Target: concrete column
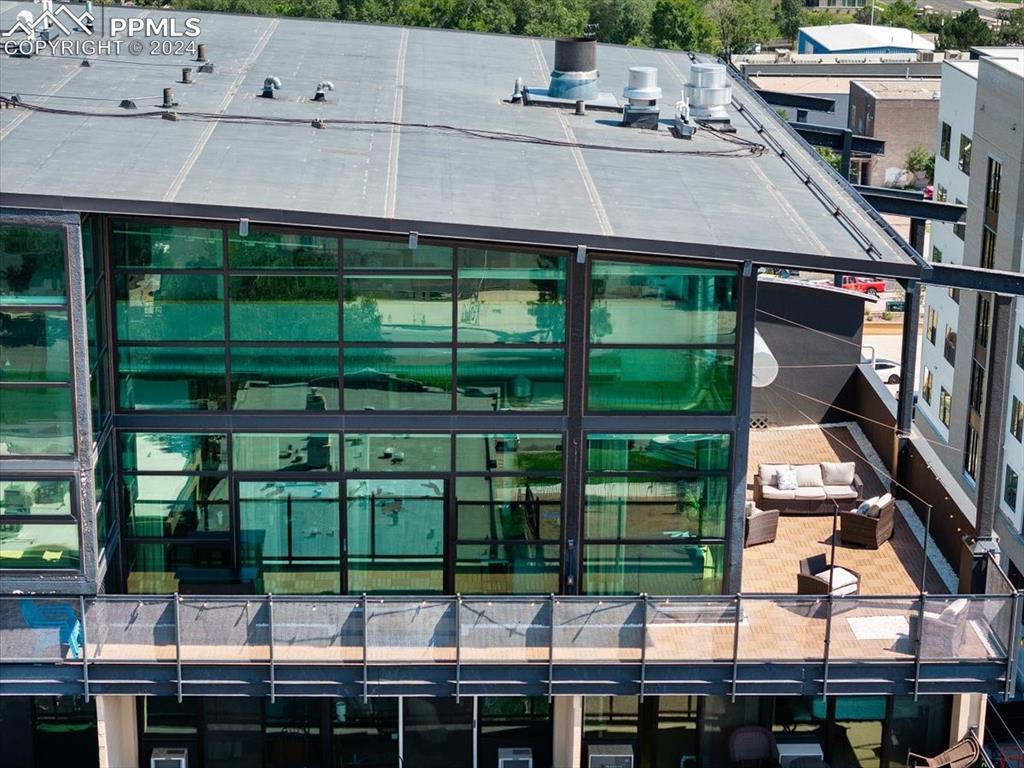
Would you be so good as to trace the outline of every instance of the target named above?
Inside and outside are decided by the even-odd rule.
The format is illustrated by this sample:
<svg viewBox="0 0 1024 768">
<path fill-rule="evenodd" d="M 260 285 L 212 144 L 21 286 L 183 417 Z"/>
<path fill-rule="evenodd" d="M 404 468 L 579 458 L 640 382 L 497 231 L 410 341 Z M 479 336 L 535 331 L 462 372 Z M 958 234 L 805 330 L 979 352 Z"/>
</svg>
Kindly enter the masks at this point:
<svg viewBox="0 0 1024 768">
<path fill-rule="evenodd" d="M 979 740 L 984 741 L 984 731 L 987 696 L 983 694 L 960 694 L 952 696 L 952 712 L 950 726 L 950 745 L 965 737 L 969 730 L 973 727 Z"/>
<path fill-rule="evenodd" d="M 95 696 L 99 750 L 99 768 L 138 768 L 139 747 L 135 696 Z"/>
<path fill-rule="evenodd" d="M 583 711 L 583 696 L 555 696 L 554 700 L 553 713 L 553 768 L 579 768 L 582 764 Z"/>
</svg>

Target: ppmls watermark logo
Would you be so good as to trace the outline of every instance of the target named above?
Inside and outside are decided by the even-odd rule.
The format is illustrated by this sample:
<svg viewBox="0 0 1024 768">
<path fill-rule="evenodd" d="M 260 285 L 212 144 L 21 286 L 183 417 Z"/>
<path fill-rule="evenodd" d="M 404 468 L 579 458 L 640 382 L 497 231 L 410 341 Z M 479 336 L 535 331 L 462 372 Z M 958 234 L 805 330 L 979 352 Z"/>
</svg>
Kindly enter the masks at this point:
<svg viewBox="0 0 1024 768">
<path fill-rule="evenodd" d="M 54 8 L 52 0 L 43 0 L 43 12 L 35 18 L 30 10 L 21 11 L 12 27 L 0 33 L 3 51 L 10 56 L 28 57 L 41 53 L 59 56 L 89 57 L 118 55 L 124 53 L 134 56 L 148 55 L 196 55 L 196 39 L 200 34 L 200 20 L 195 17 L 181 18 L 167 17 L 158 19 L 116 16 L 109 19 L 109 37 L 97 34 L 94 28 L 95 19 L 89 2 L 83 11 L 77 12 L 63 3 Z"/>
</svg>

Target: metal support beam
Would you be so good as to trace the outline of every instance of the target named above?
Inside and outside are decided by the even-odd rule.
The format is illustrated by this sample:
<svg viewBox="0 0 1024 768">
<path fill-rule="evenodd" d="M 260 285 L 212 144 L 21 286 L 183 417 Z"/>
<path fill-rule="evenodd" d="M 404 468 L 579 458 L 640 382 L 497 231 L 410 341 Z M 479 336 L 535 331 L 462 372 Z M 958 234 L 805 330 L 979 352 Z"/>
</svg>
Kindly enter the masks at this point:
<svg viewBox="0 0 1024 768">
<path fill-rule="evenodd" d="M 900 190 L 855 184 L 854 187 L 868 203 L 872 205 L 878 212 L 929 220 L 956 223 L 964 221 L 966 214 L 966 205 L 925 200 L 921 190 Z"/>
<path fill-rule="evenodd" d="M 922 279 L 926 284 L 1012 296 L 1024 296 L 1024 273 L 999 270 L 991 270 L 974 267 L 941 263 L 932 264 L 932 273 Z"/>
<path fill-rule="evenodd" d="M 736 382 L 735 411 L 738 428 L 733 438 L 733 451 L 730 478 L 731 488 L 725 547 L 725 564 L 723 578 L 723 593 L 738 593 L 741 588 L 741 581 L 746 500 L 747 496 L 747 472 L 749 441 L 749 427 L 752 395 L 753 357 L 753 342 L 755 333 L 757 292 L 757 272 L 753 264 L 746 262 L 740 277 L 739 324 L 738 335 L 739 341 L 738 358 L 736 362 Z"/>
<path fill-rule="evenodd" d="M 895 445 L 895 477 L 898 483 L 906 485 L 906 466 L 908 461 L 907 448 L 911 434 L 914 406 L 915 377 L 917 362 L 917 343 L 919 328 L 921 290 L 918 281 L 906 281 L 905 290 L 901 360 L 901 372 L 897 403 Z M 893 489 L 898 494 L 900 489 Z"/>
<path fill-rule="evenodd" d="M 827 113 L 835 113 L 835 99 L 824 97 L 788 93 L 758 89 L 757 93 L 767 104 L 796 109 L 799 122 L 806 122 L 806 111 L 813 111 Z M 801 121 L 799 116 L 802 111 L 805 118 Z"/>
<path fill-rule="evenodd" d="M 810 123 L 789 122 L 790 126 L 808 143 L 814 146 L 825 147 L 840 152 L 848 142 L 850 150 L 862 154 L 878 155 L 885 153 L 885 142 L 879 139 L 855 134 L 849 129 Z"/>
<path fill-rule="evenodd" d="M 844 179 L 849 180 L 850 176 L 852 159 L 853 145 L 853 133 L 849 130 L 844 130 L 842 134 L 840 166 L 840 173 Z"/>
</svg>

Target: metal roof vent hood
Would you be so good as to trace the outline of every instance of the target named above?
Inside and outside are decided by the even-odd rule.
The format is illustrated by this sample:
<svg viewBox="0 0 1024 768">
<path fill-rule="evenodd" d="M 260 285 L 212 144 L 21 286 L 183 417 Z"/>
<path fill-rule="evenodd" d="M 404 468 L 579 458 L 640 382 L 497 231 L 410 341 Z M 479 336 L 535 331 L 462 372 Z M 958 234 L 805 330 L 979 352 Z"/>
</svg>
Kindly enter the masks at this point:
<svg viewBox="0 0 1024 768">
<path fill-rule="evenodd" d="M 577 38 L 559 39 L 555 41 L 555 65 L 547 91 L 549 97 L 575 101 L 580 100 L 588 101 L 598 97 L 597 43 L 594 38 Z"/>
<path fill-rule="evenodd" d="M 628 102 L 624 107 L 622 124 L 625 126 L 658 130 L 659 110 L 656 102 L 662 97 L 662 90 L 657 84 L 657 68 L 647 66 L 636 66 L 629 69 L 629 75 L 628 84 L 623 93 Z"/>
<path fill-rule="evenodd" d="M 690 118 L 700 123 L 713 123 L 727 125 L 731 122 L 725 107 L 732 102 L 732 89 L 728 82 L 726 68 L 723 64 L 693 62 L 690 68 L 690 82 L 684 86 L 684 100 L 689 104 Z"/>
</svg>

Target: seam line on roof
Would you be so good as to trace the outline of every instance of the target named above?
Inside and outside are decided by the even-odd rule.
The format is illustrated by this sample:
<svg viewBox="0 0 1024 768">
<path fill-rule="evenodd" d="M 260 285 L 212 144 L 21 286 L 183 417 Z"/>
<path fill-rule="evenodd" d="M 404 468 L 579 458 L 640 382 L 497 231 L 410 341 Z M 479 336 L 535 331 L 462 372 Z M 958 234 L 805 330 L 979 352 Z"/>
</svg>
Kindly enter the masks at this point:
<svg viewBox="0 0 1024 768">
<path fill-rule="evenodd" d="M 44 103 L 49 97 L 54 95 L 59 91 L 81 71 L 81 68 L 75 67 L 71 72 L 51 87 L 39 103 Z M 5 138 L 26 119 L 31 114 L 31 110 L 23 110 L 21 113 L 13 118 L 4 130 L 0 131 L 0 141 Z M 151 10 L 147 10 L 138 16 L 140 18 L 145 18 L 151 14 Z M 55 59 L 59 57 L 50 57 Z"/>
<path fill-rule="evenodd" d="M 400 130 L 398 126 L 402 119 L 404 96 L 404 77 L 409 29 L 403 28 L 400 40 L 396 69 L 395 82 L 395 90 L 393 110 L 388 153 L 388 169 L 386 178 L 385 201 L 385 218 L 394 218 L 397 204 L 398 173 L 400 142 Z"/>
<path fill-rule="evenodd" d="M 578 147 L 574 146 L 569 149 L 576 164 L 602 233 L 607 236 L 613 235 L 614 231 L 594 181 L 582 153 Z M 562 110 L 555 107 L 556 116 L 567 140 L 573 144 L 578 143 L 575 135 Z M 543 76 L 547 76 L 548 68 L 539 43 L 536 39 L 532 41 L 532 46 Z"/>
<path fill-rule="evenodd" d="M 218 106 L 216 112 L 221 114 L 226 109 L 238 91 L 249 70 L 263 50 L 279 24 L 279 19 L 274 19 L 267 27 L 239 69 L 239 71 L 224 97 Z M 208 124 L 163 197 L 163 201 L 172 201 L 176 198 L 188 175 L 195 165 L 217 126 L 218 121 L 213 121 Z"/>
</svg>

